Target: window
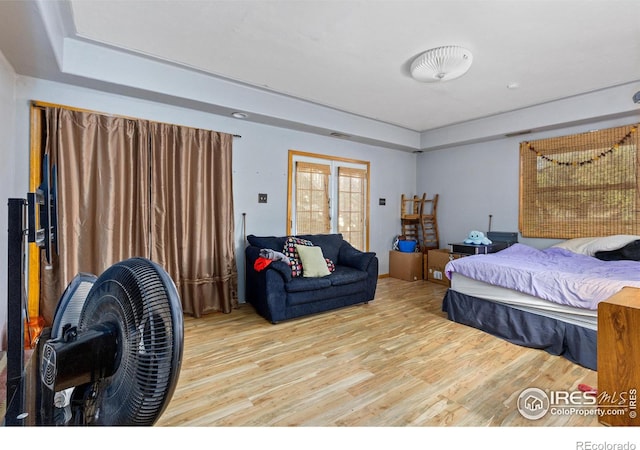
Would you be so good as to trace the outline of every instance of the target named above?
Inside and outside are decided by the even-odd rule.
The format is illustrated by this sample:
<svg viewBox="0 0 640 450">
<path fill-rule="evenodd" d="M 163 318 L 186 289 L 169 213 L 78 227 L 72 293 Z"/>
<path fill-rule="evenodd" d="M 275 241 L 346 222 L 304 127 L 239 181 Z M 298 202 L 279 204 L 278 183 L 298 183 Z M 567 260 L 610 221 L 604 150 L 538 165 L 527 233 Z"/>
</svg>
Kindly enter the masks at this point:
<svg viewBox="0 0 640 450">
<path fill-rule="evenodd" d="M 365 198 L 366 199 L 365 191 L 366 185 L 367 171 L 363 169 L 344 167 L 338 166 L 338 232 L 343 234 L 344 238 L 348 241 L 355 247 L 360 249 L 364 249 Z"/>
<path fill-rule="evenodd" d="M 369 162 L 300 152 L 291 150 L 289 154 L 289 195 L 288 214 L 289 234 L 341 233 L 345 239 L 358 249 L 364 250 L 368 248 L 368 218 Z"/>
<path fill-rule="evenodd" d="M 569 238 L 621 234 L 640 234 L 639 163 L 637 124 L 569 136 L 520 143 L 521 175 L 520 214 L 520 231 L 524 237 L 557 238 Z"/>
<path fill-rule="evenodd" d="M 296 221 L 295 234 L 308 234 L 327 233 L 331 231 L 330 220 L 330 213 L 329 180 L 331 167 L 327 165 L 317 164 L 297 161 L 295 165 L 295 172 L 296 188 L 295 192 L 296 202 Z"/>
</svg>

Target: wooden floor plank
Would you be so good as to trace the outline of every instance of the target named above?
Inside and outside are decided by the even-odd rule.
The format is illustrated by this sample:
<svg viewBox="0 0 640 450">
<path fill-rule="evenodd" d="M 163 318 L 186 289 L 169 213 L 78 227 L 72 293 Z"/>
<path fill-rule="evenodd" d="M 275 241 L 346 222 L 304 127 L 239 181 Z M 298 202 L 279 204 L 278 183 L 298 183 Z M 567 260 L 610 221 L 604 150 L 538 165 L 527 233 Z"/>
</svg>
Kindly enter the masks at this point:
<svg viewBox="0 0 640 450">
<path fill-rule="evenodd" d="M 440 308 L 446 287 L 425 281 L 408 282 L 391 278 L 379 279 L 376 297 L 372 302 L 284 322 L 274 325 L 257 315 L 252 306 L 244 304 L 229 314 L 213 314 L 197 319 L 185 316 L 185 344 L 180 378 L 172 400 L 157 425 L 162 426 L 598 426 L 597 416 L 546 416 L 536 421 L 521 417 L 515 402 L 523 390 L 530 387 L 552 390 L 576 390 L 580 382 L 596 387 L 596 372 L 540 350 L 521 347 L 466 326 L 450 322 Z"/>
</svg>

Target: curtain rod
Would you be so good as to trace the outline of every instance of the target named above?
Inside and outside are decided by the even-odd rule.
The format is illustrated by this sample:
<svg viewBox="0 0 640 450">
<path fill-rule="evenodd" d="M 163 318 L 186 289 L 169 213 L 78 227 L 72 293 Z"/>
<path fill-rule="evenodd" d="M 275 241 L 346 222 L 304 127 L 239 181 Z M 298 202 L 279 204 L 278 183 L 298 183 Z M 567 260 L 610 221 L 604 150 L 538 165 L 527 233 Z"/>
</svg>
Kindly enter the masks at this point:
<svg viewBox="0 0 640 450">
<path fill-rule="evenodd" d="M 104 115 L 104 116 L 120 118 L 131 120 L 147 120 L 151 122 L 164 123 L 169 125 L 182 126 L 186 126 L 190 128 L 198 128 L 191 126 L 185 125 L 181 125 L 165 122 L 155 121 L 148 119 L 142 119 L 142 118 L 109 113 L 81 108 L 65 105 L 39 101 L 33 100 L 31 102 L 31 106 L 39 108 L 59 108 L 66 109 L 71 111 Z M 212 131 L 226 134 L 230 134 L 234 138 L 242 138 L 242 135 L 235 134 L 219 131 L 213 130 L 209 130 Z"/>
</svg>

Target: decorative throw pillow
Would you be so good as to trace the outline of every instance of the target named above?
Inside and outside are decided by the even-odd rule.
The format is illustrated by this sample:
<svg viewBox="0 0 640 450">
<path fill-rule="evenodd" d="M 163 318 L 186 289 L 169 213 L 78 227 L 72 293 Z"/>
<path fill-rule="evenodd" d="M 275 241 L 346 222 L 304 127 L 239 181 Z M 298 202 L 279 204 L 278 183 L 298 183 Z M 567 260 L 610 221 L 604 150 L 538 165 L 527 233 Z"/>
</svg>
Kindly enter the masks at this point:
<svg viewBox="0 0 640 450">
<path fill-rule="evenodd" d="M 294 237 L 288 237 L 285 242 L 283 252 L 290 260 L 290 265 L 292 272 L 292 277 L 297 277 L 301 275 L 303 270 L 303 266 L 298 253 L 296 249 L 296 245 L 313 246 L 312 242 L 307 240 Z"/>
<path fill-rule="evenodd" d="M 635 240 L 639 240 L 640 236 L 634 235 L 610 235 L 612 236 L 576 238 L 567 240 L 551 246 L 561 248 L 577 253 L 595 257 L 596 252 L 610 251 L 619 249 Z"/>
<path fill-rule="evenodd" d="M 296 245 L 296 249 L 301 260 L 303 269 L 302 274 L 305 277 L 322 277 L 330 274 L 326 260 L 323 255 L 321 247 L 316 246 Z"/>
<path fill-rule="evenodd" d="M 604 251 L 600 251 L 596 252 L 594 256 L 598 259 L 605 261 L 631 260 L 636 261 L 640 261 L 640 240 L 635 240 L 617 250 Z"/>
<path fill-rule="evenodd" d="M 326 264 L 327 262 L 327 267 L 330 273 L 335 271 L 335 266 L 334 262 L 330 259 L 329 258 L 325 258 Z"/>
<path fill-rule="evenodd" d="M 289 262 L 292 272 L 292 277 L 297 277 L 303 275 L 303 264 L 296 249 L 296 245 L 311 246 L 315 245 L 311 241 L 295 237 L 287 237 L 284 244 L 283 253 L 289 258 Z M 331 272 L 335 272 L 335 265 L 333 261 L 327 258 L 325 258 L 327 268 Z"/>
</svg>

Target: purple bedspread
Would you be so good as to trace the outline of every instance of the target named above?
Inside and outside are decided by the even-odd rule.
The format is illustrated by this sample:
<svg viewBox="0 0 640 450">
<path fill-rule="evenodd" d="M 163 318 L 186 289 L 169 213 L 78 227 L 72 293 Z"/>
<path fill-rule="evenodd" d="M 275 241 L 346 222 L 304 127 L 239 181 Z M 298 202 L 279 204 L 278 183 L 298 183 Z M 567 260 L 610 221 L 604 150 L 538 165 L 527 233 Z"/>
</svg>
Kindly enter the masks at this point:
<svg viewBox="0 0 640 450">
<path fill-rule="evenodd" d="M 515 244 L 499 252 L 492 254 L 468 256 L 451 261 L 445 267 L 445 274 L 450 280 L 454 271 L 467 277 L 503 287 L 512 289 L 557 303 L 596 311 L 598 302 L 605 300 L 627 286 L 640 287 L 640 262 L 632 261 L 601 261 L 594 257 L 578 254 L 559 248 L 549 248 L 541 250 L 522 244 Z"/>
</svg>

